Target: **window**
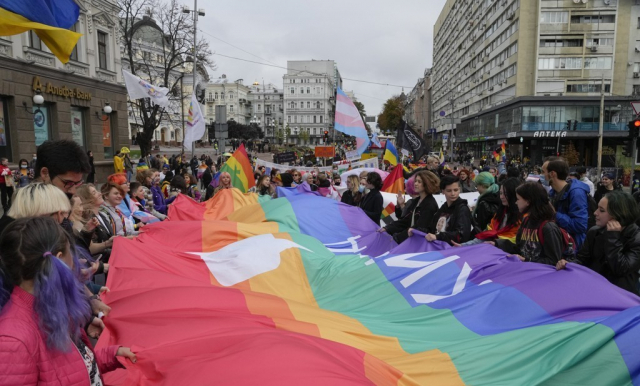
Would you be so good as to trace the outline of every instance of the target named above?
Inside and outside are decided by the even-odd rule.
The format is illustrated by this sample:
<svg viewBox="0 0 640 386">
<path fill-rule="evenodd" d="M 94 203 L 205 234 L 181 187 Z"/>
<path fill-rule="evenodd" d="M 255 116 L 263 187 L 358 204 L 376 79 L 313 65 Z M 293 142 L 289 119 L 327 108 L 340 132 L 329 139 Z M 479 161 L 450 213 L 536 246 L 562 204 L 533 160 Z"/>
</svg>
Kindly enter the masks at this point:
<svg viewBox="0 0 640 386">
<path fill-rule="evenodd" d="M 214 94 L 216 101 L 218 98 L 218 92 L 214 92 L 216 93 Z"/>
<path fill-rule="evenodd" d="M 296 116 L 298 115 L 294 116 L 294 123 L 298 123 L 298 116 Z"/>
<path fill-rule="evenodd" d="M 602 23 L 615 23 L 615 15 L 579 15 L 571 17 L 571 23 L 576 24 Z"/>
<path fill-rule="evenodd" d="M 541 12 L 540 23 L 567 23 L 568 19 L 568 12 Z M 573 21 L 573 16 L 572 18 L 572 23 Z"/>
<path fill-rule="evenodd" d="M 261 104 L 258 104 L 257 109 L 258 112 L 261 112 L 261 106 L 262 108 Z"/>
<path fill-rule="evenodd" d="M 316 135 L 316 128 L 313 128 L 313 135 Z M 315 122 L 315 115 L 314 117 L 314 124 Z"/>
<path fill-rule="evenodd" d="M 291 120 L 291 116 L 287 116 L 287 122 L 289 123 L 293 122 Z"/>
<path fill-rule="evenodd" d="M 10 137 L 10 133 L 8 129 L 8 123 L 6 119 L 5 120 L 6 114 L 5 108 L 6 106 L 5 101 L 0 99 L 0 157 L 6 158 L 10 160 L 12 159 L 11 154 Z"/>
<path fill-rule="evenodd" d="M 293 87 L 291 87 L 290 92 L 291 94 L 295 94 L 295 88 Z"/>
<path fill-rule="evenodd" d="M 78 45 L 80 44 L 80 40 L 79 39 L 77 43 L 74 47 L 70 55 L 70 60 L 78 61 Z M 77 32 L 77 23 L 70 28 L 71 31 Z"/>
<path fill-rule="evenodd" d="M 233 92 L 229 92 L 228 95 L 229 99 L 232 100 L 233 100 L 234 96 Z"/>
<path fill-rule="evenodd" d="M 539 61 L 538 69 L 543 70 L 566 69 L 582 69 L 582 58 L 559 58 L 540 58 Z"/>
<path fill-rule="evenodd" d="M 613 46 L 613 38 L 594 38 L 592 39 L 586 39 L 586 45 L 587 47 L 598 46 Z"/>
<path fill-rule="evenodd" d="M 307 87 L 306 91 L 307 89 L 307 94 L 310 94 L 310 87 Z"/>
<path fill-rule="evenodd" d="M 71 124 L 71 129 L 72 139 L 82 147 L 85 148 L 85 134 L 83 114 L 83 109 L 73 106 L 72 105 L 70 114 Z"/>
<path fill-rule="evenodd" d="M 303 94 L 304 94 L 304 87 L 300 87 L 300 93 Z"/>
<path fill-rule="evenodd" d="M 103 32 L 98 31 L 98 52 L 99 64 L 99 68 L 103 69 L 107 69 L 107 34 Z"/>
<path fill-rule="evenodd" d="M 635 73 L 640 73 L 640 63 L 636 62 L 635 64 L 634 62 L 633 71 Z"/>
<path fill-rule="evenodd" d="M 315 118 L 317 118 L 314 114 L 313 119 L 313 123 L 317 123 L 317 119 Z M 314 130 L 314 135 L 315 133 L 315 128 Z"/>
<path fill-rule="evenodd" d="M 592 83 L 594 84 L 575 84 L 567 85 L 567 92 L 574 93 L 601 93 L 601 83 L 596 83 L 598 84 Z M 610 92 L 610 85 L 605 83 L 605 91 L 606 93 Z"/>
<path fill-rule="evenodd" d="M 117 122 L 118 122 L 115 110 L 107 117 L 103 116 L 102 119 L 109 118 L 102 122 L 102 132 L 103 150 L 105 159 L 112 158 L 114 155 L 112 138 L 113 138 L 112 132 L 117 132 Z M 113 126 L 115 126 L 116 130 L 113 130 Z M 157 133 L 156 139 L 159 139 Z"/>
<path fill-rule="evenodd" d="M 38 146 L 47 140 L 51 139 L 51 129 L 49 115 L 49 111 L 47 106 L 32 106 L 32 112 L 34 113 L 33 117 L 34 127 L 35 141 L 35 145 Z"/>
<path fill-rule="evenodd" d="M 307 102 L 307 107 L 308 109 L 311 108 L 311 102 Z"/>
<path fill-rule="evenodd" d="M 38 50 L 42 50 L 42 43 L 40 39 L 33 30 L 29 30 L 29 43 L 30 47 Z"/>
<path fill-rule="evenodd" d="M 319 123 L 323 123 L 323 116 L 319 116 Z"/>
<path fill-rule="evenodd" d="M 146 63 L 147 62 L 151 61 L 152 53 L 149 51 L 143 51 L 143 59 Z"/>
<path fill-rule="evenodd" d="M 585 58 L 584 62 L 584 68 L 587 69 L 611 69 L 612 62 L 612 58 L 610 57 L 598 57 L 596 58 Z"/>
<path fill-rule="evenodd" d="M 230 105 L 229 107 L 230 109 L 229 108 L 230 113 L 233 113 L 234 111 L 234 105 Z"/>
</svg>

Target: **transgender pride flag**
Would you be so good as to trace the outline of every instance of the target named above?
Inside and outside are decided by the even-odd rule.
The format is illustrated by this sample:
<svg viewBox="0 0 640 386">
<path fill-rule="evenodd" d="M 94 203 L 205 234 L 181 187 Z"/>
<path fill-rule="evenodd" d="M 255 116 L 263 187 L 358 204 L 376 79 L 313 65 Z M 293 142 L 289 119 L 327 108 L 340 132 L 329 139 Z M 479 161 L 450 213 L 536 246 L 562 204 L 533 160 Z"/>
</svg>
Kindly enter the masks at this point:
<svg viewBox="0 0 640 386">
<path fill-rule="evenodd" d="M 356 138 L 357 151 L 361 155 L 367 148 L 370 141 L 360 113 L 350 98 L 338 87 L 336 101 L 335 130 Z"/>
</svg>

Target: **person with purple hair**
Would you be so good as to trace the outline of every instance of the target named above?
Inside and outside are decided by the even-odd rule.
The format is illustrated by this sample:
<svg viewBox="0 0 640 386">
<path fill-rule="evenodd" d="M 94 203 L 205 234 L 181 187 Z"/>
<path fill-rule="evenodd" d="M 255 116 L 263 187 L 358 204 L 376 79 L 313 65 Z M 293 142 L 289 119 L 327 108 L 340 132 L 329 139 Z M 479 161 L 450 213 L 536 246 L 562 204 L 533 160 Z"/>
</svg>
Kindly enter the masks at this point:
<svg viewBox="0 0 640 386">
<path fill-rule="evenodd" d="M 56 385 L 102 385 L 101 375 L 122 366 L 116 357 L 128 358 L 134 364 L 137 360 L 136 356 L 128 347 L 110 346 L 100 349 L 93 348 L 83 328 L 90 320 L 90 307 L 82 285 L 74 275 L 74 259 L 72 253 L 72 240 L 52 217 L 24 217 L 11 223 L 0 236 L 1 259 L 0 264 L 0 385 L 35 385 L 39 384 Z"/>
</svg>

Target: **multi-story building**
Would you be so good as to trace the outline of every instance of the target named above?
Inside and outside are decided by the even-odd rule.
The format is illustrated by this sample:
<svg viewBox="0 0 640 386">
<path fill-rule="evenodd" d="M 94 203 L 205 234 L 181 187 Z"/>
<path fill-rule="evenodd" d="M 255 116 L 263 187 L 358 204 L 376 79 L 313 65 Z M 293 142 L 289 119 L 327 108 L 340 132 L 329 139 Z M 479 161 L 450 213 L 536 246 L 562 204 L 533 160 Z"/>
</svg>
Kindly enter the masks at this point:
<svg viewBox="0 0 640 386">
<path fill-rule="evenodd" d="M 628 0 L 561 0 L 557 1 L 535 0 L 448 0 L 434 28 L 434 54 L 432 78 L 433 124 L 439 134 L 452 131 L 452 123 L 456 128 L 456 146 L 479 153 L 492 151 L 499 143 L 508 143 L 510 153 L 531 158 L 533 162 L 540 163 L 543 157 L 554 154 L 571 141 L 587 165 L 596 165 L 600 94 L 605 93 L 604 122 L 604 153 L 613 155 L 602 159 L 605 164 L 620 155 L 632 111 L 629 101 L 631 94 L 640 92 L 640 2 Z"/>
<path fill-rule="evenodd" d="M 405 104 L 405 114 L 404 119 L 414 130 L 424 136 L 427 131 L 431 126 L 431 110 L 430 87 L 430 83 L 431 69 L 425 69 L 423 76 L 417 80 L 416 84 L 407 97 Z"/>
<path fill-rule="evenodd" d="M 250 88 L 244 84 L 244 79 L 238 79 L 232 82 L 228 81 L 227 77 L 224 73 L 220 78 L 209 82 L 206 86 L 205 95 L 205 110 L 202 112 L 209 124 L 213 124 L 216 118 L 215 114 L 216 106 L 222 105 L 226 106 L 226 119 L 235 121 L 240 124 L 247 125 L 250 123 L 252 111 L 251 106 Z M 208 140 L 208 132 L 204 137 Z"/>
<path fill-rule="evenodd" d="M 5 157 L 15 164 L 22 158 L 30 159 L 37 147 L 46 140 L 69 139 L 74 140 L 84 148 L 93 152 L 97 173 L 96 180 L 103 180 L 109 172 L 113 173 L 112 160 L 115 151 L 129 144 L 127 125 L 127 94 L 122 82 L 117 20 L 119 9 L 115 0 L 92 1 L 88 0 L 79 0 L 80 14 L 77 22 L 72 29 L 83 34 L 66 65 L 59 61 L 33 31 L 13 36 L 0 36 L 0 157 Z M 34 103 L 34 97 L 38 92 L 45 99 L 41 106 Z M 103 114 L 103 109 L 108 103 L 113 110 L 111 114 Z"/>
<path fill-rule="evenodd" d="M 323 143 L 324 131 L 328 132 L 329 143 L 335 139 L 334 126 L 335 104 L 335 95 L 338 87 L 342 88 L 342 79 L 334 60 L 312 60 L 310 61 L 287 61 L 287 74 L 283 76 L 284 96 L 284 128 L 287 142 L 304 145 L 314 145 Z"/>
<path fill-rule="evenodd" d="M 250 89 L 249 97 L 251 102 L 252 114 L 250 121 L 260 126 L 263 130 L 265 137 L 271 143 L 277 143 L 277 134 L 284 126 L 284 94 L 282 89 L 270 83 L 266 85 L 258 82 L 254 82 Z"/>
</svg>

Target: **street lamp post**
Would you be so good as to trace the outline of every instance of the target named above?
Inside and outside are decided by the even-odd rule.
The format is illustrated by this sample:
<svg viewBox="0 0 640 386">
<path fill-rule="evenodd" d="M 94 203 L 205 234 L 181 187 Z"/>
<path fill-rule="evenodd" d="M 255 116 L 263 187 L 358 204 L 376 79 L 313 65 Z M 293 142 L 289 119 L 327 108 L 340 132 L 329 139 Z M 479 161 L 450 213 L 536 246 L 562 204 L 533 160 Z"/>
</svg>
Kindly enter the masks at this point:
<svg viewBox="0 0 640 386">
<path fill-rule="evenodd" d="M 194 23 L 193 30 L 194 37 L 193 48 L 193 92 L 195 95 L 196 87 L 197 61 L 197 26 L 198 16 L 205 16 L 205 13 L 203 9 L 197 9 L 197 0 L 194 0 L 194 8 L 195 9 L 191 10 L 186 6 L 183 7 L 183 13 L 189 13 L 193 12 Z M 195 154 L 195 138 L 192 144 L 192 158 Z"/>
</svg>

